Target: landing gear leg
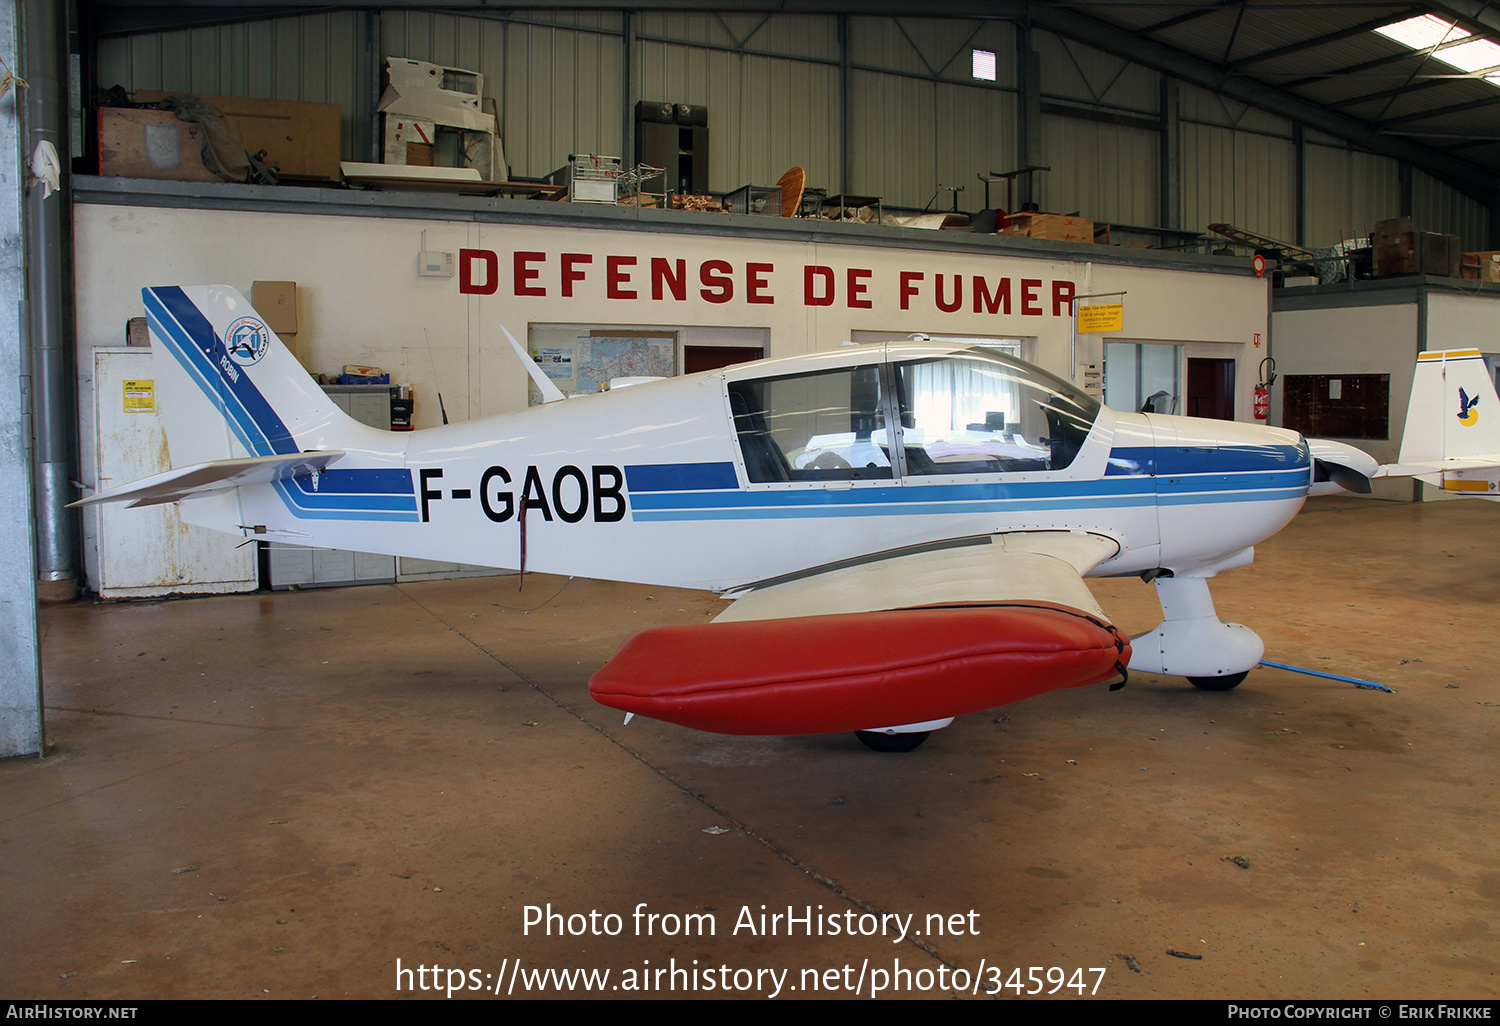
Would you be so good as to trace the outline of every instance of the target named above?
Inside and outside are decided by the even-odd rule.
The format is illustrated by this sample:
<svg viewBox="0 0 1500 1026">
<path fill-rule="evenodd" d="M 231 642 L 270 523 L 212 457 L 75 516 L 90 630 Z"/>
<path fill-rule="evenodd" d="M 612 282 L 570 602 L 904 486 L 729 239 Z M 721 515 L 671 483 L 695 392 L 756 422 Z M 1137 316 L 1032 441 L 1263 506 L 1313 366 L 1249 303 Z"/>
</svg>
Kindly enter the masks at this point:
<svg viewBox="0 0 1500 1026">
<path fill-rule="evenodd" d="M 1131 670 L 1183 676 L 1199 687 L 1209 690 L 1229 690 L 1242 681 L 1250 669 L 1257 665 L 1264 653 L 1264 642 L 1254 631 L 1240 624 L 1221 622 L 1217 616 L 1205 577 L 1160 577 L 1154 581 L 1163 612 L 1163 622 L 1154 629 L 1132 639 Z"/>
</svg>

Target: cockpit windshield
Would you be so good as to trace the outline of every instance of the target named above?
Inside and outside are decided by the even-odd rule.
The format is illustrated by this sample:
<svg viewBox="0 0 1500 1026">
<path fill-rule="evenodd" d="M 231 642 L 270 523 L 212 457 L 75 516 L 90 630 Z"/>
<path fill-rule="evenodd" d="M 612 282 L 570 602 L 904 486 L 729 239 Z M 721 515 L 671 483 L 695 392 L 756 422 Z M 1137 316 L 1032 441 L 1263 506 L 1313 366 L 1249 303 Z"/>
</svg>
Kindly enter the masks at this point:
<svg viewBox="0 0 1500 1026">
<path fill-rule="evenodd" d="M 1001 353 L 967 350 L 944 356 L 729 383 L 729 397 L 747 473 L 752 482 L 883 479 L 907 476 L 1050 471 L 1070 466 L 1098 414 L 1099 403 L 1065 380 Z"/>
<path fill-rule="evenodd" d="M 1097 416 L 1100 404 L 1075 386 L 1040 369 L 1000 354 L 981 352 L 896 364 L 896 376 L 907 474 L 998 473 L 1057 470 L 1070 465 Z"/>
</svg>

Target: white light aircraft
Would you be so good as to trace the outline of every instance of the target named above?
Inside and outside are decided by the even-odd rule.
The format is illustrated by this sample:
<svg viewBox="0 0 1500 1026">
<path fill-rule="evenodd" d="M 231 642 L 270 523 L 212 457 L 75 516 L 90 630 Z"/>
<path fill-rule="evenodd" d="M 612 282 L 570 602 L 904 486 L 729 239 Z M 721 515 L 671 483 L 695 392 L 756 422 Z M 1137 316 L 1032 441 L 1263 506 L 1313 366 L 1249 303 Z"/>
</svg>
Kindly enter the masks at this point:
<svg viewBox="0 0 1500 1026">
<path fill-rule="evenodd" d="M 734 601 L 713 623 L 651 628 L 632 636 L 589 683 L 595 700 L 624 711 L 727 734 L 804 734 L 852 730 L 877 750 L 909 750 L 953 718 L 1059 688 L 1123 680 L 1128 669 L 1184 676 L 1199 687 L 1227 691 L 1260 661 L 1264 645 L 1252 629 L 1218 620 L 1207 579 L 1253 560 L 1253 546 L 1288 523 L 1311 491 L 1367 489 L 1377 463 L 1358 449 L 1258 425 L 1110 411 L 1074 385 L 1021 361 L 983 348 L 924 342 L 854 346 L 652 382 L 565 400 L 517 345 L 547 403 L 524 411 L 401 434 L 366 428 L 339 412 L 239 293 L 225 285 L 144 289 L 161 411 L 175 470 L 81 501 L 178 502 L 183 521 L 252 538 L 717 591 Z M 1164 622 L 1132 640 L 1112 626 L 1083 581 L 1101 575 L 1138 575 L 1155 583 Z"/>
</svg>

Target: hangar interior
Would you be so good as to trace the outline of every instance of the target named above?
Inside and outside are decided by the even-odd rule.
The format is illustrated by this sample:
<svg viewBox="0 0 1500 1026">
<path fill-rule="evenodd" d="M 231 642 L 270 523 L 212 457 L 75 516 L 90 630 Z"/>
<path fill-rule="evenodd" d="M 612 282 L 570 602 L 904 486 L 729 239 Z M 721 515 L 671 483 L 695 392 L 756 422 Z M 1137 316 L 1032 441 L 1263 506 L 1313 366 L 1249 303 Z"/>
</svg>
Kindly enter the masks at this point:
<svg viewBox="0 0 1500 1026">
<path fill-rule="evenodd" d="M 224 534 L 185 522 L 174 505 L 68 507 L 66 503 L 174 469 L 142 289 L 220 284 L 236 288 L 294 355 L 310 388 L 380 431 L 420 433 L 546 405 L 537 374 L 566 394 L 922 336 L 1022 358 L 1107 409 L 1283 427 L 1397 463 L 1418 353 L 1463 347 L 1500 359 L 1500 13 L 1477 1 L 1289 5 L 1271 0 L 695 3 L 230 3 L 18 0 L 0 10 L 10 328 L 2 375 L 19 383 L 1 464 L 12 543 L 0 557 L 12 627 L 0 719 L 0 868 L 15 929 L 0 945 L 0 982 L 36 998 L 434 996 L 438 985 L 401 969 L 464 966 L 460 990 L 496 994 L 503 964 L 634 973 L 622 996 L 766 996 L 772 988 L 744 966 L 787 970 L 799 996 L 849 996 L 842 967 L 898 955 L 892 993 L 952 997 L 983 963 L 1055 962 L 1066 982 L 1087 966 L 1108 997 L 1496 997 L 1493 682 L 1478 656 L 1497 594 L 1491 509 L 1401 477 L 1375 481 L 1369 496 L 1322 496 L 1213 584 L 1220 614 L 1260 630 L 1268 658 L 1396 687 L 1393 695 L 1268 667 L 1222 693 L 1138 670 L 1118 695 L 1081 687 L 960 719 L 909 756 L 876 755 L 844 735 L 734 736 L 618 717 L 589 698 L 588 679 L 634 630 L 703 623 L 725 607 L 713 593 L 665 586 L 679 569 L 619 585 L 586 574 L 528 572 L 524 509 L 519 544 L 438 559 Z M 744 929 L 736 913 L 765 906 L 865 919 L 913 912 L 949 926 L 918 938 Z M 1135 573 L 1089 579 L 1097 603 L 1131 635 L 1170 614 Z M 619 932 L 525 923 L 536 907 L 624 917 Z M 651 987 L 646 966 L 728 965 L 717 981 L 692 969 Z M 571 541 L 536 524 L 530 556 Z M 630 916 L 641 907 L 664 914 L 653 933 Z"/>
</svg>

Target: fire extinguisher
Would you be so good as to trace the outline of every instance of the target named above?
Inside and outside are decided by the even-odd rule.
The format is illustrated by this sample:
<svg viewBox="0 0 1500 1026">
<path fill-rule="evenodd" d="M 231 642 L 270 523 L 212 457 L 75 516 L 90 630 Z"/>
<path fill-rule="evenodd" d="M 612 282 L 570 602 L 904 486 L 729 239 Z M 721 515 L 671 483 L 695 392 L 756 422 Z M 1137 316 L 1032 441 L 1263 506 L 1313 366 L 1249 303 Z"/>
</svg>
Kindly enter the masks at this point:
<svg viewBox="0 0 1500 1026">
<path fill-rule="evenodd" d="M 1266 421 L 1269 417 L 1270 395 L 1270 387 L 1274 382 L 1276 378 L 1274 359 L 1267 357 L 1261 361 L 1259 371 L 1261 379 L 1255 387 L 1253 408 L 1254 418 L 1259 421 Z"/>
</svg>

